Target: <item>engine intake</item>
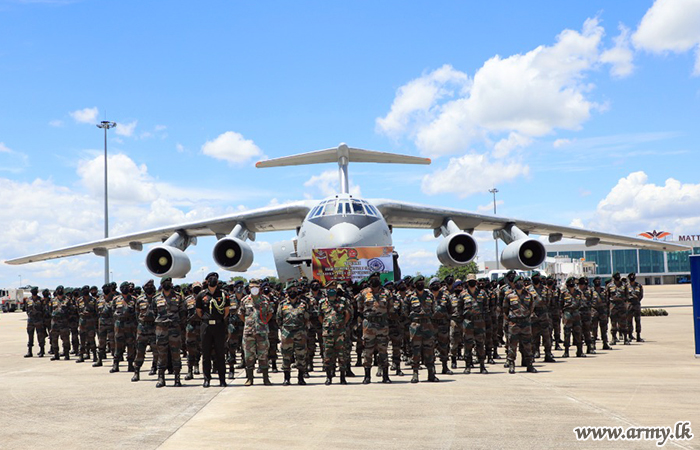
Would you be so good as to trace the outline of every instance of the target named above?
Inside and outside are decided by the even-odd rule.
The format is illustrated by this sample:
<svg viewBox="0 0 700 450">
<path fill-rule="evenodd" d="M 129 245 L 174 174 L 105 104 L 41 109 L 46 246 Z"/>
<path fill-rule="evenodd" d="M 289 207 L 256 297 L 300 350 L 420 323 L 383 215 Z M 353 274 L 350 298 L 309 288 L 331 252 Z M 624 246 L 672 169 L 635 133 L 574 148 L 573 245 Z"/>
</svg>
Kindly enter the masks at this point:
<svg viewBox="0 0 700 450">
<path fill-rule="evenodd" d="M 253 264 L 254 255 L 250 246 L 243 240 L 233 237 L 227 237 L 219 240 L 215 245 L 213 249 L 213 258 L 218 266 L 225 270 L 240 272 L 244 272 Z"/>
<path fill-rule="evenodd" d="M 520 239 L 508 244 L 501 254 L 501 264 L 508 269 L 531 270 L 540 266 L 544 261 L 546 257 L 546 251 L 544 245 L 539 241 L 535 239 Z"/>
<path fill-rule="evenodd" d="M 158 277 L 184 278 L 191 269 L 191 264 L 187 255 L 180 249 L 167 245 L 160 245 L 151 249 L 146 256 L 146 266 L 150 273 Z"/>
<path fill-rule="evenodd" d="M 466 265 L 474 259 L 478 252 L 478 245 L 475 239 L 468 233 L 459 232 L 446 236 L 438 246 L 437 251 L 437 255 L 440 262 L 447 267 L 457 267 Z"/>
</svg>

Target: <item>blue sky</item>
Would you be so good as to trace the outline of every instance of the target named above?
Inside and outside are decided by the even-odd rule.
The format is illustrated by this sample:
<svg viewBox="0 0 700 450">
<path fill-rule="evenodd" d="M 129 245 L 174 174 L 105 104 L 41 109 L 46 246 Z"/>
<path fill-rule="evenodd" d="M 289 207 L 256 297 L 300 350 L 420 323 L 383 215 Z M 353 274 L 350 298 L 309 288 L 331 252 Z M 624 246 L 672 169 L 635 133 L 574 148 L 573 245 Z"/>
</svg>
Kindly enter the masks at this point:
<svg viewBox="0 0 700 450">
<path fill-rule="evenodd" d="M 109 132 L 110 176 L 110 227 L 112 235 L 304 198 L 322 198 L 337 187 L 335 166 L 327 165 L 260 170 L 253 167 L 257 160 L 336 146 L 340 141 L 356 147 L 432 157 L 432 166 L 350 166 L 351 181 L 364 198 L 389 198 L 488 213 L 491 209 L 490 187 L 498 186 L 499 214 L 566 225 L 575 225 L 632 235 L 655 228 L 679 234 L 700 234 L 700 189 L 697 160 L 700 129 L 700 3 L 696 0 L 541 2 L 263 2 L 121 2 L 0 0 L 0 260 L 96 239 L 102 236 L 102 132 L 93 125 L 104 118 L 120 124 Z M 102 258 L 87 256 L 17 267 L 0 264 L 0 286 L 15 286 L 20 280 L 44 286 L 102 284 Z M 393 240 L 406 271 L 432 273 L 438 265 L 431 231 L 396 231 Z M 121 250 L 112 255 L 113 278 L 145 281 L 149 276 L 142 263 L 144 254 Z M 255 263 L 248 275 L 259 276 L 275 273 L 269 242 L 292 238 L 292 232 L 258 236 Z M 210 256 L 213 237 L 188 250 L 193 262 L 190 281 L 215 268 Z M 480 259 L 493 259 L 493 244 L 482 234 Z"/>
</svg>

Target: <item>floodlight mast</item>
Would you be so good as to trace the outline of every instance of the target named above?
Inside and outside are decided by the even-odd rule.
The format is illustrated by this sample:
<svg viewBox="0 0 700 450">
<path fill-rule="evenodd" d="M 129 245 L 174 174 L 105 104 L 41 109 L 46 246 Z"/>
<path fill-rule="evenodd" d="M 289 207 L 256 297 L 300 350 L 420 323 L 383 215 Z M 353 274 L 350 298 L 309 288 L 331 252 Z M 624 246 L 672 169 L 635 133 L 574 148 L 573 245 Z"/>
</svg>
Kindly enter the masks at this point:
<svg viewBox="0 0 700 450">
<path fill-rule="evenodd" d="M 118 123 L 107 121 L 103 121 L 95 126 L 104 130 L 104 214 L 105 238 L 108 238 L 109 233 L 108 218 L 108 173 L 107 150 L 107 130 L 116 127 Z M 108 250 L 105 250 L 105 284 L 110 284 L 109 255 Z"/>
</svg>

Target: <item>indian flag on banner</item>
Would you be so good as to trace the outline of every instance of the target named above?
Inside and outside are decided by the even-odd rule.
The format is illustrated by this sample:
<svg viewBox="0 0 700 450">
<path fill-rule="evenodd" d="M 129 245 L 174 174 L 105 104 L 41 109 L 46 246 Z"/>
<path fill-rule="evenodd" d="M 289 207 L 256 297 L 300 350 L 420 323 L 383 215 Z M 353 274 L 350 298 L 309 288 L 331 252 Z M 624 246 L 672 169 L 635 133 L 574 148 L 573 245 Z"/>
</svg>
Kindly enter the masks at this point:
<svg viewBox="0 0 700 450">
<path fill-rule="evenodd" d="M 380 272 L 382 283 L 389 280 L 394 281 L 393 254 L 393 247 L 348 247 L 344 248 L 335 248 L 313 249 L 312 254 L 312 263 L 313 277 L 325 286 L 328 282 L 335 281 L 357 282 L 367 278 L 374 272 Z"/>
</svg>

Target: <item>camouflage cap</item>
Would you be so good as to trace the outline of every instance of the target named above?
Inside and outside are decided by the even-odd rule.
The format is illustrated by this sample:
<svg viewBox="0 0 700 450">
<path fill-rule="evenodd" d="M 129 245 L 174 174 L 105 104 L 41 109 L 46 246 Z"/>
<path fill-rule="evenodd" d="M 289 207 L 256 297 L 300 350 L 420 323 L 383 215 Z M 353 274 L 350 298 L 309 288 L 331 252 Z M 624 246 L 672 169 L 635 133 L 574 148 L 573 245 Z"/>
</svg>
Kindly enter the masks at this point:
<svg viewBox="0 0 700 450">
<path fill-rule="evenodd" d="M 576 284 L 577 280 L 576 277 L 570 276 L 572 277 L 567 278 L 566 283 L 567 285 L 572 284 Z"/>
<path fill-rule="evenodd" d="M 432 277 L 429 282 L 429 286 L 432 286 L 434 284 L 440 284 L 440 279 L 436 277 Z"/>
<path fill-rule="evenodd" d="M 540 276 L 541 276 L 539 271 L 533 271 L 531 275 L 531 278 L 536 278 L 534 277 L 540 278 Z"/>
<path fill-rule="evenodd" d="M 471 273 L 467 275 L 466 280 L 466 281 L 475 280 L 477 279 L 475 274 Z"/>
<path fill-rule="evenodd" d="M 160 280 L 160 285 L 162 286 L 168 281 L 172 282 L 172 278 L 170 277 L 165 277 Z"/>
<path fill-rule="evenodd" d="M 425 277 L 421 275 L 417 275 L 419 276 L 415 276 L 412 281 L 414 282 L 412 283 L 416 283 L 420 281 L 425 281 Z"/>
<path fill-rule="evenodd" d="M 578 280 L 578 284 L 588 284 L 588 279 L 585 277 L 580 277 Z"/>
</svg>

